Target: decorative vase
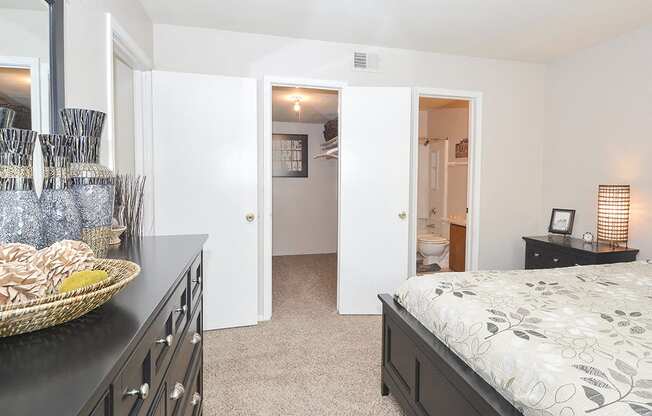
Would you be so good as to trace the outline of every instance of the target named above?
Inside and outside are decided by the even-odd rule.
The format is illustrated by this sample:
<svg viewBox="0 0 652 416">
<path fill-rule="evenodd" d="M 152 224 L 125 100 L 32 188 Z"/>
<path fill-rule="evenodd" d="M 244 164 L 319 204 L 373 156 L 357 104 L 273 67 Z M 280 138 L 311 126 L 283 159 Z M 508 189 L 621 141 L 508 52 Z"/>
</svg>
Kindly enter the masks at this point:
<svg viewBox="0 0 652 416">
<path fill-rule="evenodd" d="M 37 132 L 29 130 L 11 129 L 0 129 L 0 244 L 13 242 L 27 244 L 40 248 L 44 246 L 42 235 L 42 218 L 37 196 L 35 192 L 32 169 L 33 153 Z"/>
<path fill-rule="evenodd" d="M 62 135 L 42 135 L 39 138 L 43 155 L 44 164 L 43 177 L 43 188 L 40 198 L 40 205 L 43 218 L 43 237 L 47 246 L 62 240 L 79 240 L 81 236 L 81 218 L 76 202 L 70 187 L 70 157 L 72 136 Z"/>
<path fill-rule="evenodd" d="M 78 207 L 81 219 L 81 240 L 88 244 L 93 250 L 97 257 L 105 257 L 111 235 L 115 186 L 115 179 L 111 170 L 99 164 L 101 136 L 105 114 L 98 111 L 78 109 L 65 109 L 60 112 L 66 135 L 73 136 L 70 142 L 71 156 L 70 171 L 71 191 Z"/>
<path fill-rule="evenodd" d="M 67 135 L 78 136 L 84 136 L 101 137 L 106 114 L 102 112 L 93 110 L 74 108 L 67 108 L 60 111 L 60 115 L 65 132 Z"/>
<path fill-rule="evenodd" d="M 13 125 L 14 120 L 15 116 L 15 111 L 9 108 L 5 107 L 0 107 L 0 128 L 11 128 Z"/>
</svg>

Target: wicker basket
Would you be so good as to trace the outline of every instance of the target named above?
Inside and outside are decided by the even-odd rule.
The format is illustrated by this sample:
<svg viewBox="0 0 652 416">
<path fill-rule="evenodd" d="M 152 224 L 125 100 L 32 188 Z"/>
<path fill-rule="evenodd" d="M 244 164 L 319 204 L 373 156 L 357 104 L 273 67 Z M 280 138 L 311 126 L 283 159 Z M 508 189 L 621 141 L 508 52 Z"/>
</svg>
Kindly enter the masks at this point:
<svg viewBox="0 0 652 416">
<path fill-rule="evenodd" d="M 0 307 L 0 338 L 34 331 L 61 324 L 79 317 L 106 303 L 110 299 L 139 274 L 141 268 L 136 264 L 127 260 L 98 259 L 94 268 L 108 272 L 108 278 L 95 284 L 72 291 L 60 294 L 52 295 L 30 301 Z"/>
</svg>

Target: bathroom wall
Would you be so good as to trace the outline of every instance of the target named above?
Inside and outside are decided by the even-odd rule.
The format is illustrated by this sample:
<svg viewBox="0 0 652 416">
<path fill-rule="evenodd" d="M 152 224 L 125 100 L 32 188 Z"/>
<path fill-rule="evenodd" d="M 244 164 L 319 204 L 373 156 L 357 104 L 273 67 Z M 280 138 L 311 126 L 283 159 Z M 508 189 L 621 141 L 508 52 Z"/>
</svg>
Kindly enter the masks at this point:
<svg viewBox="0 0 652 416">
<path fill-rule="evenodd" d="M 448 137 L 448 147 L 449 153 L 446 162 L 464 163 L 468 161 L 466 158 L 455 158 L 455 146 L 461 139 L 469 137 L 468 131 L 469 121 L 469 112 L 468 108 L 441 108 L 429 110 L 428 127 L 428 133 L 430 137 L 443 138 Z M 458 165 L 449 165 L 448 170 L 448 196 L 447 201 L 448 211 L 447 216 L 462 216 L 466 215 L 467 201 L 468 171 L 468 164 L 462 164 Z M 431 190 L 431 201 L 436 202 L 438 195 L 441 191 Z M 433 147 L 433 152 L 437 149 Z"/>
<path fill-rule="evenodd" d="M 314 155 L 321 153 L 320 144 L 324 142 L 323 135 L 323 124 L 273 122 L 273 133 L 308 134 L 309 157 L 308 178 L 273 178 L 273 255 L 292 255 L 326 253 L 333 253 L 337 251 L 338 206 L 337 202 L 338 190 L 337 184 L 338 170 L 337 160 L 313 159 Z"/>
</svg>

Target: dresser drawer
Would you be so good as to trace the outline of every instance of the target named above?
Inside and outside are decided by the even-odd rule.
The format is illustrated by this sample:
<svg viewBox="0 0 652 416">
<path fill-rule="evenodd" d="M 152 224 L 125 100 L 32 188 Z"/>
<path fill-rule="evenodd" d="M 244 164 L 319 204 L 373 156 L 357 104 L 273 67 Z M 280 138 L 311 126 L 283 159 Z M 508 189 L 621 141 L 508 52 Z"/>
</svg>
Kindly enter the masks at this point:
<svg viewBox="0 0 652 416">
<path fill-rule="evenodd" d="M 169 416 L 183 415 L 184 407 L 184 403 L 188 400 L 188 396 L 194 393 L 192 389 L 195 381 L 192 378 L 192 373 L 193 363 L 201 361 L 202 341 L 202 311 L 199 307 L 195 313 L 187 330 L 180 346 L 175 355 L 174 361 L 171 365 L 166 378 L 167 386 L 167 399 L 168 403 L 167 407 Z"/>
<path fill-rule="evenodd" d="M 147 416 L 166 416 L 166 393 L 165 382 L 161 388 Z"/>
<path fill-rule="evenodd" d="M 200 416 L 202 409 L 203 394 L 202 387 L 203 389 L 202 380 L 202 361 L 201 359 L 193 365 L 190 389 L 189 390 L 187 400 L 185 406 L 185 410 L 182 414 L 185 416 Z"/>
<path fill-rule="evenodd" d="M 189 291 L 191 300 L 190 304 L 193 310 L 198 306 L 202 290 L 203 270 L 202 253 L 192 262 L 194 263 L 191 265 L 190 272 Z"/>
<path fill-rule="evenodd" d="M 151 348 L 152 361 L 153 365 L 153 387 L 157 387 L 163 379 L 173 353 L 183 334 L 182 327 L 185 323 L 185 317 L 188 313 L 184 309 L 180 299 L 187 293 L 187 285 L 184 278 L 175 289 L 169 300 L 163 308 L 148 332 L 145 342 L 148 342 Z"/>
<path fill-rule="evenodd" d="M 111 416 L 110 409 L 110 400 L 108 391 L 104 393 L 104 394 L 101 400 L 97 404 L 89 416 Z"/>
<path fill-rule="evenodd" d="M 149 343 L 141 343 L 134 352 L 125 365 L 122 371 L 116 378 L 114 382 L 114 415 L 127 415 L 132 416 L 145 415 L 145 411 L 149 406 L 158 386 L 154 386 L 152 382 L 151 375 L 152 360 L 149 345 Z"/>
</svg>

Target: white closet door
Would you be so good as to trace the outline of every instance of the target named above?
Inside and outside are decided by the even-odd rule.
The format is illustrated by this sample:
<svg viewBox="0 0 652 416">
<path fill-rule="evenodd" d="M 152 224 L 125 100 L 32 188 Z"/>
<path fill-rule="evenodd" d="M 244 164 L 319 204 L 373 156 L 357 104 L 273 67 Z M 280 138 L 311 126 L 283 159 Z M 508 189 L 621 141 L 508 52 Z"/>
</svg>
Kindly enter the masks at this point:
<svg viewBox="0 0 652 416">
<path fill-rule="evenodd" d="M 340 207 L 339 284 L 338 311 L 343 314 L 375 314 L 381 311 L 380 303 L 376 296 L 380 293 L 391 293 L 406 279 L 408 270 L 408 221 L 410 185 L 411 99 L 411 88 L 346 87 L 342 92 L 340 158 Z"/>
<path fill-rule="evenodd" d="M 204 252 L 205 271 L 204 290 L 204 326 L 206 330 L 257 324 L 257 220 L 247 216 L 256 214 L 257 202 L 257 108 L 256 81 L 252 79 L 153 71 L 154 172 L 155 232 L 160 235 L 201 233 L 209 235 Z"/>
</svg>

